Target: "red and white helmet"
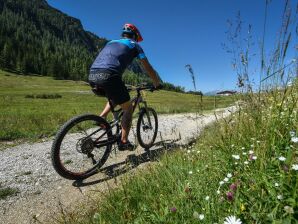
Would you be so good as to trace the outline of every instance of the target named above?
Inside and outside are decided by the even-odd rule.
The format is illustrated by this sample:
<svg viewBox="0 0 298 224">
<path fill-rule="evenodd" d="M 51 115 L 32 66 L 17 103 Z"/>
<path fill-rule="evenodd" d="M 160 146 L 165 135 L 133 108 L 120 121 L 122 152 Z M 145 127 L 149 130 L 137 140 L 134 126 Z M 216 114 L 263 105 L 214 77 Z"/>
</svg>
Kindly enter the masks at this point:
<svg viewBox="0 0 298 224">
<path fill-rule="evenodd" d="M 136 40 L 137 42 L 141 42 L 143 39 L 141 35 L 141 34 L 137 28 L 137 27 L 132 24 L 127 23 L 127 25 L 126 23 L 123 27 L 122 34 L 126 33 L 129 34 L 134 34 L 136 36 Z"/>
</svg>

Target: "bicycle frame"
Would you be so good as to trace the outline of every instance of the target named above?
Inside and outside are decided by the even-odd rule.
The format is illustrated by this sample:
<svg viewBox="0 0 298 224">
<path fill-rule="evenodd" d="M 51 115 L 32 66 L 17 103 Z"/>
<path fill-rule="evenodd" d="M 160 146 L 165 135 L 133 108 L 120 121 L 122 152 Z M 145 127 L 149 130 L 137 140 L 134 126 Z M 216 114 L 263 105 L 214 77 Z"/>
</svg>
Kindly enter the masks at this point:
<svg viewBox="0 0 298 224">
<path fill-rule="evenodd" d="M 113 144 L 117 142 L 117 132 L 114 136 L 113 134 L 113 139 L 101 141 L 98 141 L 99 139 L 107 133 L 107 131 L 109 131 L 116 126 L 119 128 L 119 123 L 123 115 L 123 111 L 122 108 L 115 110 L 115 108 L 111 100 L 109 98 L 108 101 L 110 105 L 112 114 L 114 119 L 109 123 L 110 125 L 110 130 L 106 130 L 103 134 L 94 141 L 96 147 L 101 148 L 99 147 L 105 146 L 109 144 Z M 147 103 L 143 98 L 140 91 L 148 89 L 148 87 L 138 87 L 137 89 L 136 87 L 137 94 L 138 95 L 131 100 L 131 101 L 133 108 L 133 113 L 135 112 L 137 105 L 139 109 L 140 112 L 141 108 L 140 103 L 142 103 L 143 104 L 146 111 L 148 118 L 149 116 L 147 110 Z M 90 135 L 90 136 L 103 129 L 104 128 L 99 128 L 99 129 L 91 134 Z M 149 118 L 149 124 L 151 127 L 151 122 Z M 118 134 L 121 134 L 121 130 L 120 133 Z"/>
</svg>

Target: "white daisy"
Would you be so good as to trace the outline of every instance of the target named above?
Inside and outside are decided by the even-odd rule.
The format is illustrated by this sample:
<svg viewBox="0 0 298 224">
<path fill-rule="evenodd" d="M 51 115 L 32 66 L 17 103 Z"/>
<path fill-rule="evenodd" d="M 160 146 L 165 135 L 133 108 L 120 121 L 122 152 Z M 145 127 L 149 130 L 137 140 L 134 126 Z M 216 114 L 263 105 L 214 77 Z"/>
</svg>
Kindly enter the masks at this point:
<svg viewBox="0 0 298 224">
<path fill-rule="evenodd" d="M 293 143 L 298 143 L 298 137 L 292 137 L 291 140 Z"/>
<path fill-rule="evenodd" d="M 295 131 L 290 131 L 290 135 L 291 137 L 295 137 Z"/>
<path fill-rule="evenodd" d="M 293 164 L 292 166 L 292 170 L 298 171 L 298 164 Z"/>
<path fill-rule="evenodd" d="M 236 218 L 235 216 L 229 216 L 225 218 L 224 224 L 242 224 L 241 220 Z"/>
<path fill-rule="evenodd" d="M 219 184 L 222 185 L 224 184 L 224 181 L 220 181 Z"/>
<path fill-rule="evenodd" d="M 230 174 L 229 172 L 227 175 L 228 178 L 231 178 L 232 176 L 231 172 Z"/>
<path fill-rule="evenodd" d="M 249 150 L 249 154 L 253 154 L 255 152 L 253 150 Z"/>
<path fill-rule="evenodd" d="M 240 158 L 240 156 L 238 155 L 232 155 L 233 158 L 237 160 L 241 159 Z"/>
<path fill-rule="evenodd" d="M 204 214 L 200 214 L 199 217 L 200 220 L 203 220 L 204 218 Z"/>
<path fill-rule="evenodd" d="M 252 156 L 252 159 L 255 160 L 257 159 L 257 156 Z"/>
<path fill-rule="evenodd" d="M 278 158 L 280 161 L 285 161 L 287 159 L 285 157 L 281 156 Z"/>
<path fill-rule="evenodd" d="M 230 179 L 226 177 L 225 179 L 224 177 L 224 182 L 228 182 L 229 180 Z"/>
</svg>

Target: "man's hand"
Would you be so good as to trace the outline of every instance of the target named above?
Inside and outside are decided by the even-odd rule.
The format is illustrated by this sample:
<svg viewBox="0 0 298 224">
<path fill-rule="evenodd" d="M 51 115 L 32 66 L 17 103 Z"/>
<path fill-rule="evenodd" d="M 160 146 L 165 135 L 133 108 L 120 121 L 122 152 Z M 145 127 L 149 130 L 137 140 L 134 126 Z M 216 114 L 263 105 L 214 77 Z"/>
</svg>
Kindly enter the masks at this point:
<svg viewBox="0 0 298 224">
<path fill-rule="evenodd" d="M 155 86 L 156 89 L 160 84 L 160 82 L 158 76 L 147 59 L 148 58 L 145 58 L 140 60 L 144 68 L 149 75 L 153 81 L 153 85 Z"/>
</svg>

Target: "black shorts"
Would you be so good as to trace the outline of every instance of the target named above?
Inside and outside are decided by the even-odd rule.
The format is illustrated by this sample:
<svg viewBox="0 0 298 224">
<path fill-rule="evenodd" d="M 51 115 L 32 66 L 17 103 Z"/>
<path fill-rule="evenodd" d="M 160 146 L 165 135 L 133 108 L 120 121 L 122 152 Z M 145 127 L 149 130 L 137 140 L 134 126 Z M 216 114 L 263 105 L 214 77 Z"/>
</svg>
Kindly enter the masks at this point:
<svg viewBox="0 0 298 224">
<path fill-rule="evenodd" d="M 96 86 L 103 89 L 104 91 L 105 96 L 110 99 L 113 103 L 117 105 L 122 104 L 128 101 L 130 101 L 130 96 L 128 91 L 123 81 L 122 80 L 120 75 L 116 74 L 101 73 L 95 74 L 94 73 L 89 75 L 89 82 L 92 87 Z"/>
</svg>

